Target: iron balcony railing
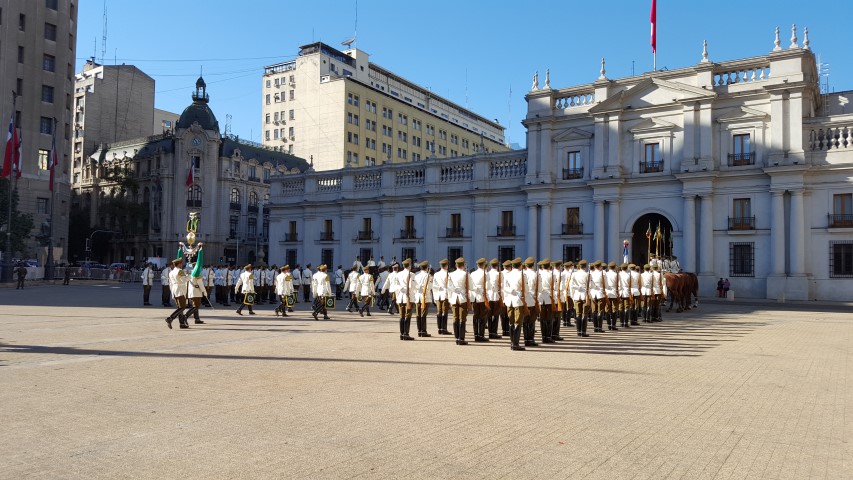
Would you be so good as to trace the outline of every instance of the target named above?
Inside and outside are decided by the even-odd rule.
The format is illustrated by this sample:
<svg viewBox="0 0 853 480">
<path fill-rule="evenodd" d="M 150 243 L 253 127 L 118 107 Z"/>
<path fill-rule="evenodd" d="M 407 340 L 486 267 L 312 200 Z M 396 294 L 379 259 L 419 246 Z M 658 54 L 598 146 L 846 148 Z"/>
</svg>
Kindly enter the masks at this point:
<svg viewBox="0 0 853 480">
<path fill-rule="evenodd" d="M 583 178 L 583 174 L 584 170 L 583 167 L 579 167 L 575 168 L 563 168 L 563 180 L 574 179 L 578 179 Z"/>
<path fill-rule="evenodd" d="M 583 223 L 575 223 L 573 224 L 562 224 L 562 235 L 579 235 L 583 233 Z"/>
<path fill-rule="evenodd" d="M 446 237 L 451 238 L 459 238 L 463 237 L 464 231 L 464 227 L 451 227 L 446 229 Z"/>
<path fill-rule="evenodd" d="M 829 224 L 830 228 L 846 228 L 853 227 L 853 214 L 829 214 Z"/>
<path fill-rule="evenodd" d="M 755 165 L 755 157 L 753 153 L 750 152 L 746 153 L 728 154 L 728 166 L 738 166 Z"/>
<path fill-rule="evenodd" d="M 728 230 L 755 230 L 755 216 L 750 217 L 728 217 Z"/>
<path fill-rule="evenodd" d="M 497 237 L 510 237 L 516 235 L 516 226 L 497 226 Z"/>
<path fill-rule="evenodd" d="M 662 172 L 664 167 L 664 160 L 662 159 L 656 162 L 652 162 L 640 161 L 639 166 L 640 172 L 641 174 L 648 173 L 655 173 Z"/>
</svg>

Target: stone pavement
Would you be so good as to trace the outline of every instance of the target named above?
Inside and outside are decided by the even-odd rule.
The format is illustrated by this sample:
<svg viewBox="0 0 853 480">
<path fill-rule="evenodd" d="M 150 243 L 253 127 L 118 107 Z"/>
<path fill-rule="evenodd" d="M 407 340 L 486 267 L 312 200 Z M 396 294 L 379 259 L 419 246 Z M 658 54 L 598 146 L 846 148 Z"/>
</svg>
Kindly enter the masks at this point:
<svg viewBox="0 0 853 480">
<path fill-rule="evenodd" d="M 304 309 L 289 319 L 274 318 L 269 305 L 258 307 L 259 315 L 238 317 L 231 309 L 204 310 L 206 324 L 183 331 L 166 329 L 164 307 L 142 307 L 140 285 L 55 285 L 0 292 L 0 478 L 90 479 L 375 478 L 579 478 L 602 479 L 718 478 L 853 478 L 853 356 L 853 317 L 849 308 L 787 309 L 783 306 L 705 302 L 698 311 L 665 314 L 665 322 L 580 339 L 564 331 L 565 342 L 512 353 L 506 339 L 460 347 L 444 336 L 401 343 L 396 320 L 383 312 L 366 318 L 338 311 L 329 322 L 314 322 Z"/>
</svg>

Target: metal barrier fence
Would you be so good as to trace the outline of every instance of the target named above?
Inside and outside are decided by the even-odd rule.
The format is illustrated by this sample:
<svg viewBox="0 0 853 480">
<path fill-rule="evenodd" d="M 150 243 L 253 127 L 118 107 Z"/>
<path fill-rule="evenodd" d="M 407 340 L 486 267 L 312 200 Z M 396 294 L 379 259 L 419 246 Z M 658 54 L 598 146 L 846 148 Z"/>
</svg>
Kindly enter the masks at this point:
<svg viewBox="0 0 853 480">
<path fill-rule="evenodd" d="M 127 270 L 101 269 L 82 267 L 54 267 L 53 280 L 63 280 L 68 270 L 70 279 L 87 280 L 115 281 L 129 283 L 141 283 L 141 278 L 142 270 L 135 269 Z M 43 278 L 43 274 L 38 276 L 38 272 L 32 272 L 36 274 L 31 276 L 28 271 L 27 278 L 32 279 L 39 278 Z M 155 280 L 159 280 L 160 276 L 158 272 L 155 276 Z M 43 268 L 39 267 L 38 270 L 43 273 Z"/>
</svg>

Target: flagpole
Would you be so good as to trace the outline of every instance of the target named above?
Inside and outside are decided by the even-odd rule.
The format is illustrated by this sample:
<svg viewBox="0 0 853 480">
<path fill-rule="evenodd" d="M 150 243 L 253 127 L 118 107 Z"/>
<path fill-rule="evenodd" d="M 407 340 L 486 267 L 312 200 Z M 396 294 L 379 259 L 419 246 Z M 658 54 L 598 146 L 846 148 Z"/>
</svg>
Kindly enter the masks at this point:
<svg viewBox="0 0 853 480">
<path fill-rule="evenodd" d="M 6 229 L 6 245 L 3 257 L 2 282 L 8 282 L 12 280 L 11 248 L 12 222 L 12 213 L 13 189 L 16 188 L 16 181 L 17 175 L 12 171 L 9 178 L 8 207 Z M 12 91 L 13 101 L 12 117 L 14 120 L 14 116 L 16 109 L 16 102 L 17 94 L 14 90 Z M 16 147 L 13 142 L 10 161 L 14 166 L 14 150 Z M 13 139 L 16 133 L 13 132 Z M 12 126 L 16 129 L 18 127 Z"/>
</svg>

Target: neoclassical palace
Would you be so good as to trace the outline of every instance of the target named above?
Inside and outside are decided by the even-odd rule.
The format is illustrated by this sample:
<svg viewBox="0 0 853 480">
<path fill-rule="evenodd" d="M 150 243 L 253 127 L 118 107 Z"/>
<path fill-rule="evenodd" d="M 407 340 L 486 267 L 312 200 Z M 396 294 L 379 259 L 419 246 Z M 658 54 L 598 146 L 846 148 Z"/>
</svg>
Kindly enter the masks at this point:
<svg viewBox="0 0 853 480">
<path fill-rule="evenodd" d="M 442 258 L 533 256 L 539 258 L 622 260 L 624 240 L 628 240 L 630 261 L 646 263 L 649 252 L 676 255 L 685 270 L 699 273 L 702 294 L 712 294 L 720 277 L 729 279 L 736 296 L 785 300 L 853 300 L 853 116 L 846 111 L 853 92 L 821 94 L 815 58 L 806 33 L 801 44 L 793 28 L 790 44 L 776 39 L 768 55 L 721 62 L 710 61 L 706 49 L 695 66 L 616 79 L 607 78 L 604 61 L 595 82 L 554 89 L 547 74 L 541 86 L 537 74 L 527 97 L 527 150 L 400 164 L 300 174 L 274 178 L 271 188 L 270 258 L 349 266 L 355 257 L 416 258 L 436 262 Z M 662 239 L 649 246 L 648 231 L 653 235 L 659 228 Z"/>
</svg>

